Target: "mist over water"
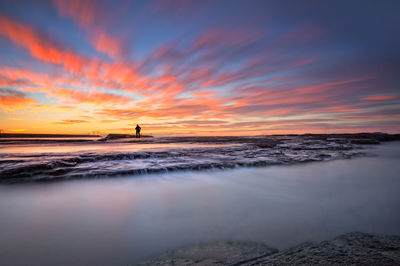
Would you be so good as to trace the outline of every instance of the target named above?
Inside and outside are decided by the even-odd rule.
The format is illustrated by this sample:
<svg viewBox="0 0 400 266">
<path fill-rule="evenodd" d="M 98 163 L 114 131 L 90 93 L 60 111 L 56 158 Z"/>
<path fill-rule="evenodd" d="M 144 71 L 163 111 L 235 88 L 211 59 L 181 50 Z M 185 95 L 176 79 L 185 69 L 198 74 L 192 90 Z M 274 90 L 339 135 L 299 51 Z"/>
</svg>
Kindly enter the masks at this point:
<svg viewBox="0 0 400 266">
<path fill-rule="evenodd" d="M 0 185 L 0 265 L 122 265 L 150 258 L 168 250 L 190 243 L 231 240 L 259 241 L 278 248 L 286 248 L 305 241 L 318 241 L 330 238 L 338 234 L 353 231 L 387 234 L 400 234 L 400 192 L 400 142 L 393 142 L 369 147 L 363 151 L 377 156 L 282 166 L 225 170 L 211 170 L 199 172 L 182 172 L 136 177 L 68 181 L 51 183 Z"/>
</svg>

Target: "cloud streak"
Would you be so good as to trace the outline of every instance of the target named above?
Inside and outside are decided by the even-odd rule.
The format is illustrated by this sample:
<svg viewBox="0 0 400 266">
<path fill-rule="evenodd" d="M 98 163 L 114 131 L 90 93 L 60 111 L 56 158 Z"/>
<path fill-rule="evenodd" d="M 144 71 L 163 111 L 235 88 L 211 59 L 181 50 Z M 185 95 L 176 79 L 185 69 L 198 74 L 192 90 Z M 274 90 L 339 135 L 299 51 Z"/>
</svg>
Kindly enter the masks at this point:
<svg viewBox="0 0 400 266">
<path fill-rule="evenodd" d="M 0 89 L 0 108 L 4 111 L 13 111 L 19 109 L 25 108 L 36 102 L 34 99 L 28 98 L 27 98 L 25 94 L 21 92 L 9 89 Z"/>
<path fill-rule="evenodd" d="M 67 125 L 76 124 L 87 123 L 89 122 L 85 120 L 73 119 L 67 119 L 62 121 L 56 122 L 52 123 L 54 124 L 59 125 Z"/>
</svg>

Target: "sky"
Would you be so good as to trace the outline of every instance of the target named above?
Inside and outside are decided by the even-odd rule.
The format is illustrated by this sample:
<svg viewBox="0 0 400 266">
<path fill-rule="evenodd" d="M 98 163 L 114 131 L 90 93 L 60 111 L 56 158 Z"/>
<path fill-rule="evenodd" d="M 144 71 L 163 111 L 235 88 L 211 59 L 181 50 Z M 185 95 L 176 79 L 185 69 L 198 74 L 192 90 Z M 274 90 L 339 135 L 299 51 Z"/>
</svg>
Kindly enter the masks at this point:
<svg viewBox="0 0 400 266">
<path fill-rule="evenodd" d="M 0 0 L 0 128 L 3 132 L 83 134 L 94 133 L 132 133 L 136 124 L 141 124 L 143 134 L 164 135 L 249 135 L 274 134 L 379 132 L 400 133 L 400 1 L 394 0 L 375 1 L 361 0 L 292 1 L 244 0 L 211 1 L 171 0 L 142 1 L 40 0 L 34 1 Z"/>
</svg>

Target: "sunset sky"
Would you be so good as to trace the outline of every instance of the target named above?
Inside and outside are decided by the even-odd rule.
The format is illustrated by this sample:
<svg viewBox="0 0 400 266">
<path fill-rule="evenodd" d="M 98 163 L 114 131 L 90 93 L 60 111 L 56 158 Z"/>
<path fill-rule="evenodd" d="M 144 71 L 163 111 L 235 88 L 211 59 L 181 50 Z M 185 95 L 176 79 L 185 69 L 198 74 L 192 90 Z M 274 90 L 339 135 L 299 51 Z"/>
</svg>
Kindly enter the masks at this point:
<svg viewBox="0 0 400 266">
<path fill-rule="evenodd" d="M 4 132 L 85 134 L 95 131 L 102 133 L 131 133 L 138 122 L 142 126 L 143 134 L 166 135 L 249 135 L 292 133 L 375 132 L 400 133 L 400 1 L 266 1 L 214 1 L 165 0 L 149 1 L 124 1 L 50 0 L 36 1 L 0 0 L 0 127 Z"/>
</svg>

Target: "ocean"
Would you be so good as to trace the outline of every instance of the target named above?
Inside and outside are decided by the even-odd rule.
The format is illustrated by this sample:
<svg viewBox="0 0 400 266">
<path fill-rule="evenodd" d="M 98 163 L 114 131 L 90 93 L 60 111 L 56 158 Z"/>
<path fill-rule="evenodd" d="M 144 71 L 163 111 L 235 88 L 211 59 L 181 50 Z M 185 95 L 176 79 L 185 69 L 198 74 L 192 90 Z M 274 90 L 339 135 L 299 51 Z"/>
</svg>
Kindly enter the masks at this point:
<svg viewBox="0 0 400 266">
<path fill-rule="evenodd" d="M 95 139 L 49 139 L 3 140 L 0 144 L 0 265 L 127 265 L 151 258 L 169 250 L 193 243 L 236 240 L 261 242 L 280 249 L 289 247 L 307 241 L 319 241 L 352 231 L 385 234 L 400 234 L 400 174 L 400 142 L 396 141 L 373 145 L 364 145 L 369 141 L 335 136 L 261 136 L 257 137 L 184 137 L 131 140 L 99 141 Z"/>
</svg>

